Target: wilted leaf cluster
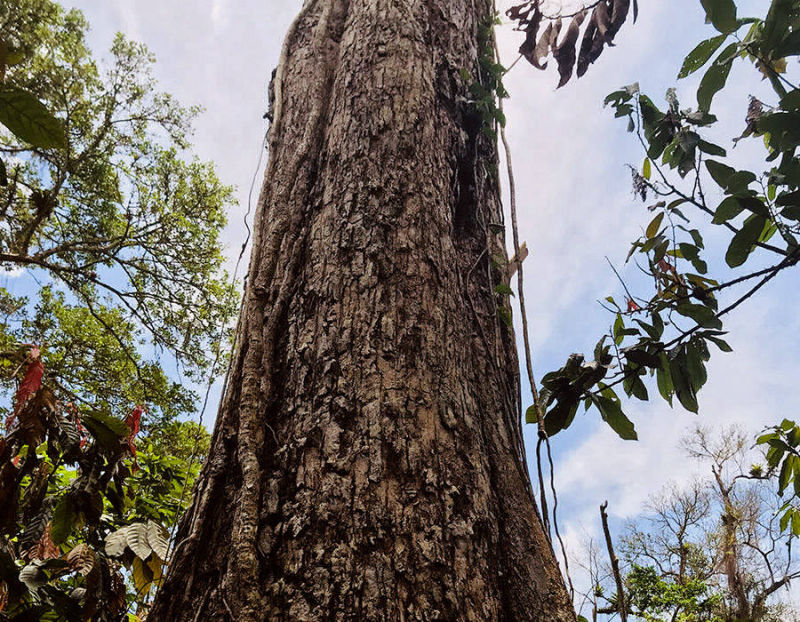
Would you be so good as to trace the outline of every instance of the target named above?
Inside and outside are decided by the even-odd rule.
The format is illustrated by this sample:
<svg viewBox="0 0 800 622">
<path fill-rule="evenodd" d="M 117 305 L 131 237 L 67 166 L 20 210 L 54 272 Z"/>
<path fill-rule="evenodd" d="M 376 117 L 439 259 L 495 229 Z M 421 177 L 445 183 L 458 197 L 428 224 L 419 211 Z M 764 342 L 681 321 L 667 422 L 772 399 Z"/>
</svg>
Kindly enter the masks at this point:
<svg viewBox="0 0 800 622">
<path fill-rule="evenodd" d="M 534 67 L 543 70 L 547 68 L 546 58 L 551 55 L 557 64 L 560 77 L 559 88 L 565 85 L 575 72 L 579 78 L 583 76 L 590 65 L 598 59 L 606 47 L 613 46 L 614 39 L 627 18 L 631 7 L 631 0 L 600 0 L 570 15 L 547 16 L 543 10 L 541 0 L 530 0 L 509 9 L 506 13 L 511 20 L 517 23 L 517 28 L 525 32 L 526 37 L 519 51 Z M 637 0 L 632 1 L 635 22 L 638 12 Z"/>
</svg>

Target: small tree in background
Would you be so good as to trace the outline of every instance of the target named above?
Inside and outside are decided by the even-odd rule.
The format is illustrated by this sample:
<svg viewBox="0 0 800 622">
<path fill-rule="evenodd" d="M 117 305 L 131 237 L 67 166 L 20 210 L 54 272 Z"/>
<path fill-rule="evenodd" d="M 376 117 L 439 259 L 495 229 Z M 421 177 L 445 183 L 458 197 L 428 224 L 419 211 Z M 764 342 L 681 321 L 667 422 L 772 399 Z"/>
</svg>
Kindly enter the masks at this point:
<svg viewBox="0 0 800 622">
<path fill-rule="evenodd" d="M 788 622 L 797 618 L 800 613 L 781 602 L 793 582 L 800 577 L 800 562 L 793 551 L 796 535 L 781 529 L 779 510 L 782 502 L 776 493 L 777 472 L 764 467 L 764 452 L 751 449 L 751 437 L 739 428 L 731 428 L 714 433 L 702 428 L 697 428 L 685 437 L 683 444 L 687 456 L 699 463 L 707 474 L 685 486 L 669 485 L 652 497 L 642 516 L 629 524 L 619 539 L 618 548 L 620 552 L 629 616 L 653 622 L 680 620 L 687 622 L 734 622 L 745 620 L 756 622 Z M 591 591 L 586 597 L 600 614 L 615 614 L 618 606 L 612 574 L 604 569 L 596 552 L 590 550 L 586 569 L 590 571 Z"/>
<path fill-rule="evenodd" d="M 0 208 L 0 266 L 28 270 L 36 284 L 25 297 L 0 288 L 0 381 L 6 390 L 4 436 L 0 441 L 0 619 L 121 620 L 131 611 L 146 611 L 149 592 L 160 579 L 168 554 L 168 530 L 187 505 L 189 491 L 208 447 L 209 435 L 202 426 L 178 419 L 196 409 L 197 396 L 170 379 L 158 359 L 143 355 L 147 350 L 165 351 L 193 379 L 217 370 L 235 297 L 223 268 L 219 238 L 232 192 L 218 181 L 212 166 L 184 157 L 191 121 L 198 110 L 180 107 L 169 95 L 158 92 L 150 71 L 153 59 L 144 47 L 116 36 L 107 68 L 98 67 L 85 44 L 86 22 L 78 11 L 66 11 L 49 0 L 26 0 L 19 2 L 0 1 L 0 124 Z"/>
</svg>

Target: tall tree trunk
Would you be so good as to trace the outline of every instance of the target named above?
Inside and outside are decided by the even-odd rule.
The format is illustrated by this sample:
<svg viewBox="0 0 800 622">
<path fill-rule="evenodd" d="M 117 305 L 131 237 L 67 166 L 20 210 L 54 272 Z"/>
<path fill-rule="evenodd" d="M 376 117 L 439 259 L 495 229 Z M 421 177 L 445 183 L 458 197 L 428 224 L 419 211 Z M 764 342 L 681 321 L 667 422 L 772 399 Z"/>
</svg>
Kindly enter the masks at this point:
<svg viewBox="0 0 800 622">
<path fill-rule="evenodd" d="M 502 323 L 498 307 L 509 302 L 493 290 L 504 278 L 505 256 L 495 142 L 481 131 L 481 119 L 466 101 L 467 87 L 458 76 L 463 67 L 478 75 L 479 25 L 492 19 L 488 0 L 308 0 L 288 34 L 275 79 L 275 111 L 269 142 L 271 155 L 259 204 L 250 268 L 228 385 L 220 408 L 210 454 L 178 534 L 175 557 L 149 619 L 160 621 L 223 620 L 375 620 L 574 621 L 575 617 L 551 549 L 541 527 L 525 466 L 521 439 L 518 368 L 512 331 Z"/>
<path fill-rule="evenodd" d="M 752 621 L 751 608 L 740 563 L 740 543 L 737 534 L 740 518 L 738 518 L 741 512 L 737 508 L 731 496 L 733 483 L 726 485 L 722 478 L 722 467 L 715 464 L 712 468 L 723 505 L 723 513 L 721 517 L 722 529 L 722 566 L 728 582 L 728 590 L 733 598 L 733 619 L 737 622 Z"/>
</svg>

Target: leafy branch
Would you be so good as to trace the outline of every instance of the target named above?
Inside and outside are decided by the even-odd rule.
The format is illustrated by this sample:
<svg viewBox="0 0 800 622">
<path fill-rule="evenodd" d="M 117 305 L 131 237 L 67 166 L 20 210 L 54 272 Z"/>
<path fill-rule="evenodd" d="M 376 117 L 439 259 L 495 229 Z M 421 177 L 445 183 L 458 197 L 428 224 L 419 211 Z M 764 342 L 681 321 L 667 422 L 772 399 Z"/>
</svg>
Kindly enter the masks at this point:
<svg viewBox="0 0 800 622">
<path fill-rule="evenodd" d="M 685 59 L 678 78 L 684 78 L 707 65 L 697 93 L 698 109 L 682 109 L 673 88 L 666 92 L 667 109 L 662 110 L 634 84 L 610 94 L 605 101 L 636 135 L 647 155 L 640 170 L 632 169 L 634 193 L 646 202 L 651 195 L 657 199 L 647 209 L 654 214 L 641 237 L 633 242 L 628 257 L 652 283 L 652 293 L 636 296 L 612 264 L 627 296 L 622 306 L 609 296 L 603 306 L 615 315 L 611 329 L 596 345 L 591 363 L 578 353 L 570 356 L 564 367 L 543 377 L 541 396 L 547 410 L 543 422 L 549 436 L 570 426 L 580 405 L 597 408 L 602 418 L 624 439 L 636 439 L 636 432 L 615 389 L 621 385 L 626 396 L 649 400 L 645 379 L 655 377 L 660 395 L 672 405 L 675 397 L 686 410 L 699 411 L 697 395 L 706 382 L 711 344 L 728 353 L 732 350 L 724 339 L 723 318 L 752 297 L 779 274 L 800 262 L 800 162 L 795 154 L 800 141 L 796 128 L 800 119 L 800 96 L 797 89 L 786 91 L 789 80 L 772 81 L 778 101 L 772 106 L 751 99 L 745 128 L 739 139 L 762 138 L 769 168 L 760 174 L 725 164 L 726 149 L 703 138 L 704 130 L 718 121 L 710 111 L 715 96 L 724 89 L 734 61 L 747 59 L 762 73 L 785 71 L 784 56 L 800 54 L 800 47 L 791 34 L 799 24 L 797 2 L 773 2 L 766 19 L 738 19 L 733 1 L 704 2 L 709 19 L 721 34 L 699 44 Z M 723 282 L 710 277 L 701 227 L 721 226 L 731 233 L 724 259 L 730 269 L 741 273 Z M 745 272 L 743 267 L 757 251 L 775 253 L 781 259 L 772 265 Z M 709 205 L 705 188 L 710 182 L 723 197 L 718 206 Z M 752 282 L 723 306 L 720 295 Z M 537 413 L 529 410 L 528 422 L 537 422 Z M 747 27 L 746 33 L 739 38 L 738 31 Z"/>
</svg>

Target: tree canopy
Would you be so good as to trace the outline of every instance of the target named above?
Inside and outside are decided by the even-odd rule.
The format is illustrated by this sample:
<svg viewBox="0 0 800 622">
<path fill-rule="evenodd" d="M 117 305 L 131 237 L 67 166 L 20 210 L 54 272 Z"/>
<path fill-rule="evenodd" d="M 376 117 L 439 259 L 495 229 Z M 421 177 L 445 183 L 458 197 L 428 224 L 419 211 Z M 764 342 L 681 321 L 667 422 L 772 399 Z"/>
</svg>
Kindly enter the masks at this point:
<svg viewBox="0 0 800 622">
<path fill-rule="evenodd" d="M 175 357 L 194 378 L 212 364 L 222 325 L 230 318 L 235 296 L 224 269 L 219 236 L 226 221 L 226 210 L 233 204 L 232 189 L 219 181 L 212 165 L 193 158 L 188 151 L 191 122 L 200 109 L 181 106 L 170 95 L 159 91 L 151 70 L 154 59 L 145 46 L 116 36 L 107 63 L 98 64 L 85 43 L 87 24 L 80 11 L 64 9 L 48 0 L 0 3 L 1 48 L 9 51 L 2 60 L 2 122 L 12 131 L 4 133 L 0 145 L 5 170 L 0 195 L 3 225 L 0 231 L 0 263 L 8 269 L 25 268 L 45 286 L 24 300 L 4 292 L 3 350 L 13 349 L 14 343 L 46 343 L 43 353 L 51 378 L 73 399 L 110 404 L 148 402 L 154 410 L 170 416 L 191 411 L 187 392 L 168 380 L 159 364 L 145 358 L 141 340 Z M 33 100 L 54 116 L 56 134 L 47 135 L 46 116 L 37 117 Z M 38 132 L 17 134 L 28 124 Z"/>
<path fill-rule="evenodd" d="M 96 62 L 85 42 L 88 25 L 79 10 L 66 10 L 50 0 L 0 1 L 0 137 L 0 265 L 7 270 L 23 270 L 27 275 L 22 294 L 0 288 L 0 382 L 5 390 L 5 435 L 0 441 L 0 604 L 1 619 L 118 620 L 144 611 L 152 588 L 160 579 L 170 546 L 169 532 L 188 503 L 191 487 L 207 450 L 209 435 L 202 425 L 184 420 L 198 409 L 198 396 L 165 365 L 177 364 L 186 378 L 199 380 L 220 371 L 237 289 L 224 270 L 220 234 L 233 201 L 231 188 L 221 183 L 212 166 L 191 156 L 189 138 L 198 107 L 185 108 L 159 89 L 152 75 L 153 57 L 143 45 L 116 36 L 107 63 Z"/>
</svg>

